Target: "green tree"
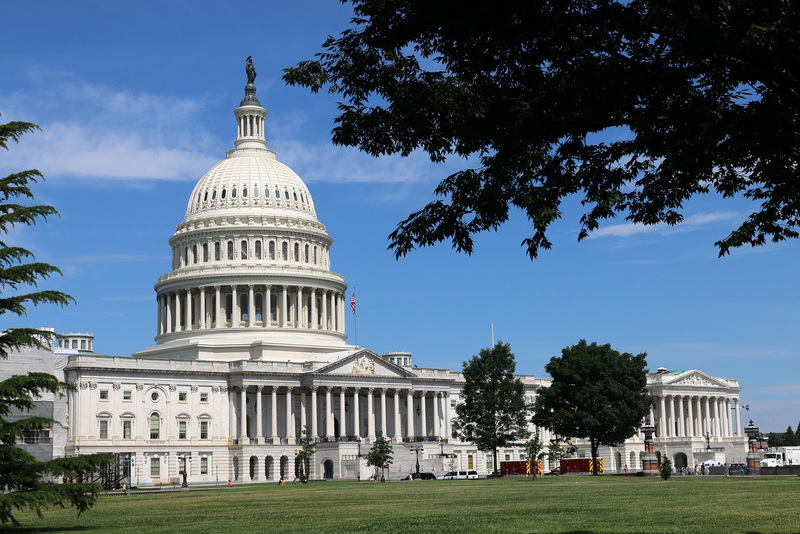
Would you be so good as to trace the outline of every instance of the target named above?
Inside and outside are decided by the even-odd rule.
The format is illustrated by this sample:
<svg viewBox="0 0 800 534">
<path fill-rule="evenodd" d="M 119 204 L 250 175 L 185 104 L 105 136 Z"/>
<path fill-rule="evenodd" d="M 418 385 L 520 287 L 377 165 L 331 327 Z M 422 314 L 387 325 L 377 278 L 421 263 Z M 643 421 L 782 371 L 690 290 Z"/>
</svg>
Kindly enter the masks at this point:
<svg viewBox="0 0 800 534">
<path fill-rule="evenodd" d="M 800 442 L 798 442 L 796 435 L 791 426 L 789 425 L 784 435 L 783 444 L 786 446 L 795 446 L 800 445 Z"/>
<path fill-rule="evenodd" d="M 54 478 L 82 478 L 96 471 L 110 458 L 105 455 L 91 455 L 40 461 L 15 444 L 27 434 L 60 423 L 50 418 L 34 416 L 21 418 L 17 416 L 35 408 L 35 401 L 46 392 L 61 397 L 71 386 L 44 372 L 13 376 L 0 382 L 0 489 L 0 523 L 18 523 L 13 514 L 14 510 L 31 509 L 41 516 L 43 506 L 75 506 L 79 515 L 93 506 L 101 486 L 89 483 L 58 484 L 47 480 Z M 7 313 L 25 317 L 28 305 L 51 304 L 66 305 L 73 301 L 72 297 L 59 291 L 45 290 L 26 292 L 37 286 L 38 282 L 60 272 L 58 268 L 45 263 L 35 262 L 33 254 L 24 248 L 10 245 L 0 239 L 0 315 Z M 52 207 L 43 205 L 26 205 L 18 202 L 34 199 L 30 186 L 44 177 L 37 169 L 13 173 L 0 180 L 0 237 L 17 225 L 31 226 L 58 212 Z M 10 353 L 23 347 L 34 347 L 44 350 L 49 349 L 55 333 L 31 328 L 8 328 L 0 332 L 0 357 L 7 358 Z M 11 122 L 0 125 L 0 147 L 8 149 L 8 140 L 18 142 L 22 135 L 39 129 L 36 125 L 24 122 Z"/>
<path fill-rule="evenodd" d="M 666 458 L 662 460 L 662 461 L 659 467 L 659 473 L 661 478 L 666 481 L 671 477 L 672 473 L 672 463 L 670 459 Z"/>
<path fill-rule="evenodd" d="M 563 445 L 559 440 L 553 440 L 548 445 L 546 455 L 554 469 L 560 467 L 560 461 L 569 457 L 573 453 L 575 448 L 570 444 Z"/>
<path fill-rule="evenodd" d="M 514 377 L 516 365 L 514 356 L 510 349 L 510 345 L 499 342 L 494 347 L 481 349 L 478 356 L 474 356 L 468 361 L 463 362 L 464 385 L 461 390 L 460 401 L 455 407 L 456 417 L 453 423 L 453 436 L 476 445 L 479 450 L 492 451 L 493 469 L 497 473 L 497 448 L 528 437 L 527 422 L 527 410 L 523 385 L 519 378 Z"/>
<path fill-rule="evenodd" d="M 384 436 L 383 432 L 378 431 L 374 442 L 367 456 L 367 465 L 377 467 L 381 472 L 381 482 L 385 481 L 384 472 L 393 462 L 392 453 L 393 449 L 390 441 Z"/>
<path fill-rule="evenodd" d="M 540 438 L 540 434 L 538 429 L 536 429 L 532 437 L 522 445 L 525 451 L 527 460 L 531 462 L 532 479 L 536 479 L 536 471 L 535 462 L 544 456 L 543 450 L 544 446 Z"/>
<path fill-rule="evenodd" d="M 646 354 L 634 355 L 613 350 L 610 345 L 587 344 L 584 339 L 577 344 L 563 349 L 561 357 L 553 357 L 544 369 L 552 378 L 551 386 L 540 389 L 534 404 L 534 414 L 532 420 L 535 425 L 548 428 L 560 436 L 589 439 L 594 468 L 597 475 L 597 452 L 600 445 L 612 445 L 623 442 L 634 434 L 649 409 L 651 402 L 646 386 Z"/>
<path fill-rule="evenodd" d="M 436 199 L 404 220 L 390 236 L 390 247 L 399 258 L 416 247 L 448 241 L 459 251 L 472 252 L 474 234 L 495 229 L 508 220 L 511 209 L 523 211 L 532 223 L 532 233 L 521 242 L 532 259 L 551 245 L 547 229 L 562 216 L 562 201 L 577 196 L 584 207 L 577 239 L 584 239 L 604 221 L 620 214 L 633 223 L 675 225 L 683 220 L 683 206 L 692 196 L 714 192 L 726 198 L 743 196 L 753 201 L 752 212 L 715 243 L 721 256 L 734 247 L 798 237 L 800 201 L 800 126 L 796 120 L 800 103 L 798 70 L 787 67 L 800 37 L 800 12 L 787 0 L 729 1 L 701 4 L 685 0 L 505 1 L 493 3 L 490 10 L 458 9 L 452 3 L 423 0 L 349 0 L 355 8 L 351 26 L 336 37 L 328 37 L 316 57 L 284 71 L 284 81 L 318 91 L 326 89 L 341 98 L 332 135 L 334 144 L 356 147 L 373 156 L 424 151 L 435 163 L 449 159 L 468 162 L 435 188 Z"/>
<path fill-rule="evenodd" d="M 308 426 L 304 426 L 299 439 L 300 450 L 295 458 L 300 464 L 300 477 L 301 483 L 305 483 L 309 481 L 310 472 L 309 472 L 312 459 L 316 451 L 315 449 L 316 445 L 315 439 L 311 435 Z"/>
</svg>

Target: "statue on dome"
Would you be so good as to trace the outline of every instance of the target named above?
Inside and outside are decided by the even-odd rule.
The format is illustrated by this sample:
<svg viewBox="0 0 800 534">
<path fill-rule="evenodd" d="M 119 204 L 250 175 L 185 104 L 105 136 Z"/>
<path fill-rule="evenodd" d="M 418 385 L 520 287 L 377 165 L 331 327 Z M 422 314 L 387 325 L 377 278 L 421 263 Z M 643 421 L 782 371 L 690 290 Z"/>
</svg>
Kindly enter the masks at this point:
<svg viewBox="0 0 800 534">
<path fill-rule="evenodd" d="M 257 75 L 252 60 L 252 56 L 248 56 L 246 63 L 247 83 L 250 84 L 254 83 L 254 81 Z"/>
</svg>

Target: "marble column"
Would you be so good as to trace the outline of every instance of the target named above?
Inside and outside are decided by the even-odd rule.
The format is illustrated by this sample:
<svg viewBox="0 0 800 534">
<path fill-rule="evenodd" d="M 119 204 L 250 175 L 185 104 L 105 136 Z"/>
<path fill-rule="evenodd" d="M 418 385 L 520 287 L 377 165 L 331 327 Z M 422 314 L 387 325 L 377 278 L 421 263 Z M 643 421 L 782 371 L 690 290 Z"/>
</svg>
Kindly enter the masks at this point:
<svg viewBox="0 0 800 534">
<path fill-rule="evenodd" d="M 312 437 L 316 439 L 318 436 L 317 420 L 318 422 L 317 413 L 317 394 L 318 386 L 311 386 L 311 433 Z"/>
<path fill-rule="evenodd" d="M 735 435 L 742 435 L 742 431 L 740 415 L 740 402 L 739 398 L 734 398 L 735 411 L 736 415 L 735 416 L 736 430 Z"/>
<path fill-rule="evenodd" d="M 240 309 L 238 300 L 237 289 L 237 285 L 231 285 L 231 328 L 238 328 L 240 323 Z"/>
<path fill-rule="evenodd" d="M 207 329 L 206 304 L 206 298 L 205 286 L 201 286 L 200 288 L 199 315 L 200 313 L 199 322 L 199 329 Z"/>
<path fill-rule="evenodd" d="M 271 327 L 271 286 L 266 284 L 264 291 L 264 297 L 262 300 L 262 326 L 266 328 Z"/>
<path fill-rule="evenodd" d="M 271 442 L 274 444 L 278 444 L 280 442 L 277 429 L 277 394 L 278 386 L 271 386 L 270 407 L 270 426 Z"/>
<path fill-rule="evenodd" d="M 175 327 L 174 331 L 179 332 L 183 330 L 181 325 L 182 311 L 182 307 L 181 302 L 180 293 L 176 291 L 175 294 Z"/>
<path fill-rule="evenodd" d="M 339 437 L 343 438 L 349 434 L 347 434 L 346 415 L 345 406 L 346 402 L 345 389 L 346 388 L 342 387 L 339 393 Z"/>
<path fill-rule="evenodd" d="M 224 322 L 222 318 L 221 303 L 221 286 L 215 284 L 215 307 L 214 328 L 217 329 L 221 328 Z"/>
<path fill-rule="evenodd" d="M 679 421 L 678 428 L 678 437 L 685 437 L 685 416 L 683 402 L 684 404 L 684 396 L 677 396 L 678 408 L 678 417 Z"/>
<path fill-rule="evenodd" d="M 263 443 L 262 411 L 262 394 L 263 386 L 258 385 L 260 386 L 256 386 L 256 438 L 258 441 L 258 443 Z"/>
<path fill-rule="evenodd" d="M 692 437 L 696 436 L 696 432 L 694 419 L 693 406 L 694 398 L 689 395 L 687 405 L 688 416 L 687 435 L 688 437 Z"/>
<path fill-rule="evenodd" d="M 407 391 L 407 398 L 406 402 L 407 406 L 407 429 L 406 433 L 408 438 L 412 438 L 415 434 L 414 429 L 414 402 L 413 389 L 409 388 Z"/>
<path fill-rule="evenodd" d="M 368 434 L 368 438 L 371 442 L 375 440 L 375 421 L 373 405 L 373 398 L 374 388 L 367 388 L 367 418 L 368 426 L 367 430 Z"/>
<path fill-rule="evenodd" d="M 332 387 L 326 387 L 326 436 L 328 439 L 332 439 L 334 436 L 334 426 L 333 421 L 335 412 L 332 400 Z"/>
<path fill-rule="evenodd" d="M 252 328 L 254 326 L 255 316 L 255 312 L 254 285 L 249 283 L 248 288 L 248 327 Z"/>
<path fill-rule="evenodd" d="M 358 438 L 362 437 L 361 429 L 360 410 L 360 401 L 359 394 L 360 388 L 356 387 L 355 386 L 353 395 L 354 423 L 354 435 Z"/>
<path fill-rule="evenodd" d="M 381 398 L 381 422 L 380 429 L 385 439 L 388 432 L 387 418 L 386 401 L 386 388 L 380 388 Z"/>
<path fill-rule="evenodd" d="M 301 390 L 300 403 L 300 418 L 301 432 L 306 428 L 307 424 L 306 416 L 307 410 L 306 394 L 305 390 Z"/>
<path fill-rule="evenodd" d="M 421 436 L 426 437 L 428 436 L 427 427 L 427 414 L 426 391 L 422 391 L 420 399 L 421 415 Z"/>
<path fill-rule="evenodd" d="M 659 396 L 659 423 L 658 427 L 659 431 L 659 437 L 667 437 L 666 429 L 667 425 L 666 417 L 666 413 L 665 398 L 663 394 Z"/>
<path fill-rule="evenodd" d="M 246 407 L 246 394 L 247 386 L 242 385 L 240 389 L 240 437 L 242 441 L 240 441 L 240 445 L 245 445 L 244 440 L 247 436 L 247 430 Z"/>
<path fill-rule="evenodd" d="M 310 292 L 310 299 L 311 323 L 310 328 L 314 329 L 314 330 L 318 329 L 318 321 L 316 301 L 316 289 L 311 287 Z"/>
<path fill-rule="evenodd" d="M 288 385 L 286 392 L 286 432 L 285 432 L 287 444 L 295 444 L 295 434 L 293 410 L 293 402 L 292 387 Z"/>
<path fill-rule="evenodd" d="M 399 406 L 399 389 L 395 389 L 393 401 L 394 405 L 393 424 L 393 441 L 397 443 L 401 442 L 401 420 Z"/>
<path fill-rule="evenodd" d="M 278 310 L 280 319 L 279 322 L 279 326 L 283 328 L 287 327 L 287 316 L 288 318 L 287 307 L 288 302 L 287 293 L 288 288 L 285 284 L 283 287 L 282 285 L 281 296 L 280 309 Z"/>
</svg>

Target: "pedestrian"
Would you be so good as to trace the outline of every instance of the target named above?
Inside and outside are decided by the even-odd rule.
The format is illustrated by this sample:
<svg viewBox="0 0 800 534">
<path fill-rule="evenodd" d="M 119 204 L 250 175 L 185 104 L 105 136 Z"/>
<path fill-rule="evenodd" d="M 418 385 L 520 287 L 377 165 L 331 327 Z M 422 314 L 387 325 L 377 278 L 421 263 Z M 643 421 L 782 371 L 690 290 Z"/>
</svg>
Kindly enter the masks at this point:
<svg viewBox="0 0 800 534">
<path fill-rule="evenodd" d="M 231 479 L 228 479 L 228 488 L 231 488 L 232 487 L 231 483 Z"/>
<path fill-rule="evenodd" d="M 281 476 L 279 481 L 279 485 L 284 487 L 285 483 L 283 476 Z"/>
</svg>

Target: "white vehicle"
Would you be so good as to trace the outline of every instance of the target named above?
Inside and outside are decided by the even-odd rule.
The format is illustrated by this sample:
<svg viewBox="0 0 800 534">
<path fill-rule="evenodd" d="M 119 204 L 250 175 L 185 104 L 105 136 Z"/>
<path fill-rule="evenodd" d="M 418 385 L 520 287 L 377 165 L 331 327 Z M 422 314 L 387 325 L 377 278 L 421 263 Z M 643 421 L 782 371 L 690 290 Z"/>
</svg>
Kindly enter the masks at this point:
<svg viewBox="0 0 800 534">
<path fill-rule="evenodd" d="M 477 479 L 478 475 L 477 471 L 472 470 L 464 471 L 453 471 L 449 472 L 442 476 L 442 480 L 467 479 Z"/>
<path fill-rule="evenodd" d="M 800 465 L 800 447 L 795 446 L 793 447 L 780 447 L 770 448 L 764 455 L 764 457 L 761 461 L 761 467 L 779 467 L 791 465 Z"/>
</svg>

